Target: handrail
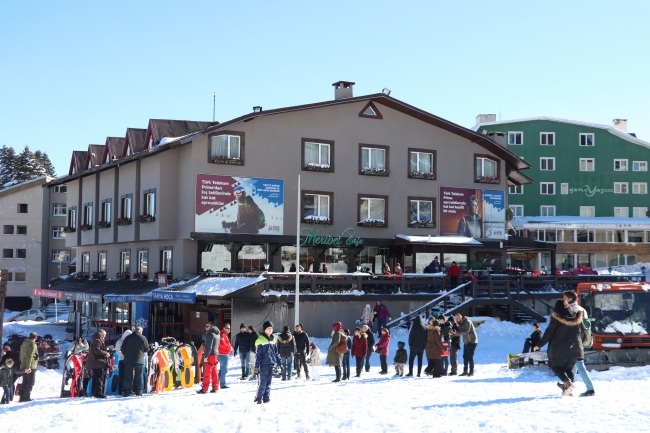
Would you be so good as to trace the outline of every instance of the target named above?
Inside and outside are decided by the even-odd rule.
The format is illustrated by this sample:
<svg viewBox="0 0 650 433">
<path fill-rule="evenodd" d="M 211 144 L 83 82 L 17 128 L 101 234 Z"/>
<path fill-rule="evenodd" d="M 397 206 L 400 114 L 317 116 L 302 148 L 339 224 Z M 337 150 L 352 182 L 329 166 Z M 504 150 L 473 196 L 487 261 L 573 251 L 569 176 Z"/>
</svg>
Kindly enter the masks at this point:
<svg viewBox="0 0 650 433">
<path fill-rule="evenodd" d="M 529 295 L 534 299 L 542 303 L 551 309 L 554 309 L 554 306 L 539 298 L 535 295 L 527 290 L 523 287 L 521 287 L 517 286 L 517 289 L 523 291 Z"/>
</svg>

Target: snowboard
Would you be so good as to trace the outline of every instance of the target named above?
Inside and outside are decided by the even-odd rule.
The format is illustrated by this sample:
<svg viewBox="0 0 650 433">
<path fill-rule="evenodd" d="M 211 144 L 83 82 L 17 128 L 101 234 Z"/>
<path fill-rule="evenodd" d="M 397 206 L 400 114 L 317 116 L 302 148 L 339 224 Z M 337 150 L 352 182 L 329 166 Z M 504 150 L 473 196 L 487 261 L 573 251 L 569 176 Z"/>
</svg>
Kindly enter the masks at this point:
<svg viewBox="0 0 650 433">
<path fill-rule="evenodd" d="M 202 371 L 203 365 L 203 361 L 204 345 L 202 344 L 198 350 L 197 352 L 196 359 L 196 375 L 195 375 L 197 383 L 201 383 L 203 374 L 203 369 Z"/>
</svg>

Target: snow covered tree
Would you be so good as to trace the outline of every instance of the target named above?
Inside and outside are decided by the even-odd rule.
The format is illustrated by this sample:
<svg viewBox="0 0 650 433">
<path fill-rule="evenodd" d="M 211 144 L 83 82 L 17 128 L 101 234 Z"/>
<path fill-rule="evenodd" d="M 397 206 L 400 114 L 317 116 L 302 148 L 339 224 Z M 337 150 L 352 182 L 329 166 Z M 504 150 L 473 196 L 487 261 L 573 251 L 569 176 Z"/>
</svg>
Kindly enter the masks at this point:
<svg viewBox="0 0 650 433">
<path fill-rule="evenodd" d="M 16 172 L 17 156 L 14 149 L 5 145 L 0 148 L 0 189 L 6 188 L 16 183 Z"/>
<path fill-rule="evenodd" d="M 34 156 L 39 163 L 41 175 L 39 176 L 45 176 L 56 177 L 55 170 L 46 152 L 42 152 L 38 149 L 34 154 Z"/>
<path fill-rule="evenodd" d="M 55 177 L 55 170 L 47 154 L 38 150 L 32 153 L 27 145 L 20 154 L 16 154 L 14 149 L 5 145 L 0 150 L 0 189 L 6 188 L 18 183 L 23 182 L 44 176 Z"/>
</svg>

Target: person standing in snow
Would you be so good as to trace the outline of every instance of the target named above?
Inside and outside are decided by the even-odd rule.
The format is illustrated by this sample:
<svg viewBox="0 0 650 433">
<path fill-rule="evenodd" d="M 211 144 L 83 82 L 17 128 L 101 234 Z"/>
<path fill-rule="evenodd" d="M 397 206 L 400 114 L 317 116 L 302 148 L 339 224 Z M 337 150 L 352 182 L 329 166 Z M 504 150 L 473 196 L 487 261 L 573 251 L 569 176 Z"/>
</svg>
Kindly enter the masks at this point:
<svg viewBox="0 0 650 433">
<path fill-rule="evenodd" d="M 15 393 L 15 383 L 22 374 L 20 370 L 20 355 L 18 351 L 13 350 L 8 346 L 4 346 L 4 353 L 0 361 L 0 365 L 4 364 L 8 358 L 13 361 L 13 375 L 12 384 L 10 388 L 10 401 L 13 401 Z"/>
<path fill-rule="evenodd" d="M 6 358 L 4 362 L 0 366 L 0 386 L 3 391 L 2 400 L 1 398 L 0 404 L 8 404 L 12 401 L 10 398 L 12 394 L 11 388 L 13 387 L 14 363 L 11 358 Z"/>
<path fill-rule="evenodd" d="M 233 349 L 233 355 L 237 357 L 237 351 L 239 348 L 241 366 L 242 374 L 240 380 L 245 380 L 251 374 L 250 367 L 251 334 L 248 332 L 246 327 L 243 322 L 240 326 L 240 331 L 235 338 L 235 343 Z"/>
<path fill-rule="evenodd" d="M 537 322 L 532 324 L 533 331 L 530 337 L 525 340 L 524 348 L 522 353 L 527 353 L 531 351 L 533 347 L 538 346 L 539 340 L 541 339 L 542 333 L 539 325 Z"/>
<path fill-rule="evenodd" d="M 303 331 L 303 328 L 301 324 L 295 325 L 295 331 L 293 334 L 296 343 L 296 347 L 295 362 L 297 373 L 297 378 L 300 379 L 301 377 L 301 367 L 304 368 L 305 376 L 305 380 L 310 380 L 309 369 L 307 361 L 309 350 L 309 337 L 307 333 Z"/>
<path fill-rule="evenodd" d="M 362 313 L 361 319 L 361 324 L 364 325 L 372 326 L 373 318 L 373 311 L 370 305 L 368 304 L 367 303 Z"/>
<path fill-rule="evenodd" d="M 220 336 L 220 340 L 218 350 L 219 355 L 218 356 L 220 369 L 219 370 L 219 380 L 221 389 L 225 389 L 229 388 L 226 384 L 226 374 L 227 376 L 229 358 L 232 352 L 232 347 L 229 340 L 228 334 L 230 333 L 231 327 L 229 323 L 226 323 L 222 329 Z"/>
<path fill-rule="evenodd" d="M 458 326 L 455 322 L 454 316 L 451 316 L 447 319 L 450 326 L 449 332 L 450 340 L 450 345 L 449 349 L 450 353 L 450 359 L 451 371 L 449 374 L 449 376 L 457 375 L 458 365 L 458 352 L 460 349 L 460 336 L 456 335 L 456 333 L 458 330 Z"/>
<path fill-rule="evenodd" d="M 449 358 L 450 338 L 449 333 L 452 329 L 450 324 L 446 320 L 445 316 L 442 314 L 438 315 L 438 320 L 440 323 L 443 347 L 445 345 L 445 349 L 441 355 L 442 367 L 442 375 L 447 377 L 449 366 Z"/>
<path fill-rule="evenodd" d="M 255 365 L 256 361 L 256 348 L 255 343 L 259 337 L 259 333 L 256 331 L 252 325 L 249 325 L 248 330 L 251 336 L 250 339 L 250 366 L 251 366 L 250 370 L 252 371 Z M 257 374 L 253 373 L 251 376 L 250 380 L 258 380 Z"/>
<path fill-rule="evenodd" d="M 355 358 L 356 364 L 356 378 L 360 377 L 363 368 L 363 364 L 365 356 L 368 351 L 368 342 L 366 333 L 362 332 L 360 328 L 356 328 L 354 334 L 352 342 L 352 354 Z"/>
<path fill-rule="evenodd" d="M 277 338 L 277 343 L 278 354 L 281 360 L 282 368 L 282 381 L 291 380 L 292 366 L 293 358 L 296 352 L 296 345 L 295 340 L 291 334 L 289 326 L 284 326 L 283 331 Z"/>
<path fill-rule="evenodd" d="M 426 352 L 428 363 L 425 373 L 428 376 L 432 376 L 435 378 L 441 377 L 442 365 L 441 356 L 441 352 L 444 348 L 442 341 L 442 336 L 440 332 L 440 323 L 434 317 L 430 317 L 426 327 L 428 334 Z"/>
<path fill-rule="evenodd" d="M 380 355 L 381 371 L 379 373 L 383 375 L 388 374 L 387 359 L 388 354 L 389 356 L 389 344 L 391 336 L 388 328 L 385 327 L 380 330 L 380 339 L 374 349 L 379 351 Z"/>
<path fill-rule="evenodd" d="M 423 353 L 427 344 L 428 332 L 426 328 L 422 323 L 421 317 L 419 315 L 415 317 L 413 325 L 409 333 L 408 343 L 410 351 L 409 358 L 409 371 L 407 376 L 412 378 L 413 374 L 414 361 L 417 356 L 418 364 L 417 377 L 420 377 L 422 368 L 422 361 Z"/>
<path fill-rule="evenodd" d="M 96 398 L 106 398 L 105 393 L 106 370 L 108 365 L 108 360 L 111 355 L 106 349 L 104 339 L 106 334 L 106 330 L 100 329 L 97 333 L 92 336 L 92 340 L 90 344 L 90 349 L 86 357 L 86 366 L 88 369 L 92 369 L 92 396 Z"/>
<path fill-rule="evenodd" d="M 311 367 L 312 375 L 314 381 L 319 381 L 320 379 L 319 366 L 320 368 L 320 351 L 313 341 L 312 343 L 311 341 L 310 346 L 309 363 Z"/>
<path fill-rule="evenodd" d="M 390 314 L 387 308 L 383 303 L 381 299 L 376 300 L 376 305 L 373 310 L 374 318 L 377 322 L 377 328 L 378 336 L 380 336 L 381 330 L 386 327 L 387 320 L 390 320 Z"/>
<path fill-rule="evenodd" d="M 332 333 L 331 342 L 329 346 L 326 361 L 326 365 L 334 366 L 336 375 L 334 382 L 341 382 L 341 366 L 343 359 L 343 353 L 345 352 L 338 353 L 337 346 L 342 343 L 345 344 L 347 349 L 346 337 L 342 330 L 342 326 L 341 322 L 337 322 L 332 325 L 333 330 Z"/>
<path fill-rule="evenodd" d="M 576 372 L 579 372 L 582 379 L 586 386 L 587 390 L 579 395 L 582 397 L 595 396 L 594 387 L 585 365 L 584 358 L 577 361 L 573 369 L 574 377 L 575 379 Z M 583 315 L 582 321 L 585 328 L 585 332 L 581 336 L 583 343 L 583 349 L 587 349 L 591 348 L 593 343 L 590 332 L 590 323 L 587 311 L 576 303 L 577 293 L 574 301 L 568 303 L 570 308 L 582 311 Z M 570 291 L 568 291 L 574 293 L 576 292 Z"/>
<path fill-rule="evenodd" d="M 345 329 L 344 332 L 346 339 L 347 350 L 343 353 L 342 370 L 342 380 L 349 380 L 350 374 L 350 352 L 352 348 L 352 343 L 349 329 Z"/>
<path fill-rule="evenodd" d="M 405 349 L 405 343 L 402 341 L 398 341 L 398 349 L 394 358 L 394 364 L 396 373 L 395 375 L 400 377 L 404 376 L 404 366 L 407 361 L 408 357 L 407 351 Z"/>
<path fill-rule="evenodd" d="M 122 395 L 128 398 L 133 390 L 136 396 L 141 396 L 145 389 L 143 372 L 145 361 L 145 356 L 149 349 L 149 344 L 147 339 L 142 335 L 143 327 L 136 327 L 132 333 L 124 339 L 121 348 L 124 358 L 124 381 L 122 385 Z M 134 371 L 135 373 L 135 381 L 134 378 Z"/>
<path fill-rule="evenodd" d="M 117 388 L 118 394 L 122 394 L 123 385 L 124 379 L 124 372 L 125 368 L 124 361 L 124 356 L 121 350 L 123 342 L 125 338 L 132 334 L 132 330 L 125 330 L 120 339 L 116 342 L 115 347 L 115 352 L 118 356 L 119 361 L 118 362 L 118 381 Z"/>
<path fill-rule="evenodd" d="M 463 372 L 460 376 L 474 376 L 474 354 L 478 343 L 478 339 L 474 325 L 467 317 L 458 313 L 454 315 L 459 329 L 450 335 L 458 335 L 462 337 L 463 341 L 463 352 L 464 368 Z"/>
<path fill-rule="evenodd" d="M 203 356 L 203 366 L 204 370 L 203 375 L 202 388 L 196 392 L 199 394 L 204 394 L 208 392 L 210 382 L 212 382 L 212 390 L 209 392 L 216 393 L 219 389 L 219 382 L 217 370 L 218 358 L 220 342 L 220 335 L 217 329 L 212 322 L 207 322 L 205 326 L 206 331 Z"/>
<path fill-rule="evenodd" d="M 258 383 L 258 387 L 254 402 L 258 404 L 264 403 L 268 403 L 270 399 L 271 384 L 273 375 L 273 367 L 281 364 L 277 349 L 276 343 L 273 334 L 273 323 L 270 321 L 265 321 L 263 325 L 263 332 L 255 342 L 256 352 L 255 374 L 259 376 Z"/>
<path fill-rule="evenodd" d="M 375 339 L 371 329 L 367 324 L 362 327 L 362 331 L 366 334 L 368 346 L 367 352 L 365 358 L 365 371 L 368 372 L 370 371 L 370 360 L 371 356 L 374 352 L 373 346 L 374 348 Z"/>
</svg>

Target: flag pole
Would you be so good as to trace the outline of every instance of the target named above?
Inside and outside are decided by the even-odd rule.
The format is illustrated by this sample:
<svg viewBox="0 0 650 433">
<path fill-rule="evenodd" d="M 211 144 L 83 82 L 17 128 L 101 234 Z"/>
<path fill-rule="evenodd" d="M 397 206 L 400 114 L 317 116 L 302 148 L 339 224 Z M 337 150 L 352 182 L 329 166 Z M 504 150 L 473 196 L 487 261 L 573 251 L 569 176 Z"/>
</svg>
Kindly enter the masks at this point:
<svg viewBox="0 0 650 433">
<path fill-rule="evenodd" d="M 298 175 L 298 184 L 297 191 L 298 189 L 297 200 L 297 210 L 296 233 L 296 264 L 295 287 L 295 299 L 294 303 L 295 317 L 295 322 L 294 327 L 300 323 L 299 318 L 299 284 L 300 262 L 300 202 L 301 196 L 300 175 Z"/>
</svg>

